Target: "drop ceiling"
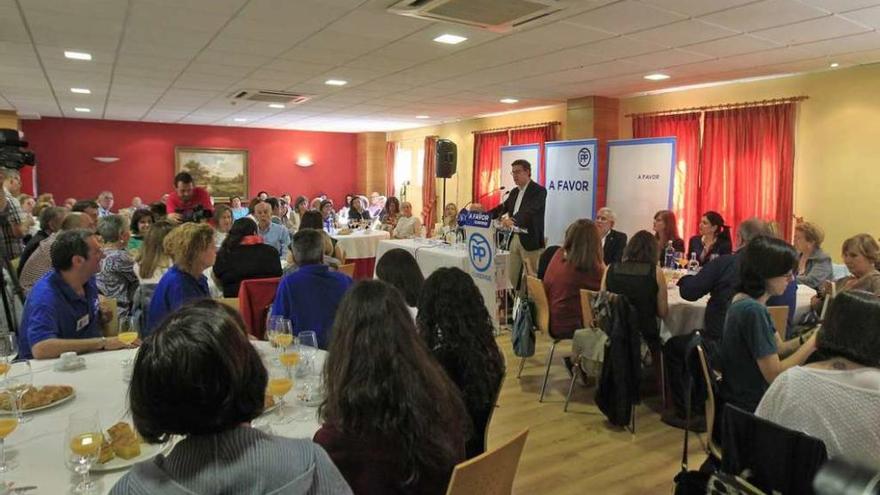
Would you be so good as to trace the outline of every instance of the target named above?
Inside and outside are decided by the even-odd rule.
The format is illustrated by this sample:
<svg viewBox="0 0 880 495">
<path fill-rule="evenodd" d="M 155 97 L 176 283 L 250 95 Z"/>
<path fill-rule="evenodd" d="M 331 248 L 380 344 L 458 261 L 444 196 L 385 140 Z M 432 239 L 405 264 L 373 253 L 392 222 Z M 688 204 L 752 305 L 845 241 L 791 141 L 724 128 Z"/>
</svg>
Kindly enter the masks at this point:
<svg viewBox="0 0 880 495">
<path fill-rule="evenodd" d="M 394 15 L 384 11 L 395 0 L 0 0 L 0 108 L 24 115 L 349 132 L 397 130 L 509 110 L 553 104 L 584 95 L 618 96 L 691 84 L 828 69 L 832 62 L 844 67 L 880 61 L 880 0 L 567 0 L 564 10 L 506 34 Z M 231 102 L 229 95 L 239 89 L 285 90 L 312 96 L 307 102 L 279 110 L 257 102 Z M 444 32 L 468 37 L 459 45 L 442 45 L 431 40 Z M 64 50 L 91 52 L 92 61 L 66 60 Z M 646 81 L 643 76 L 656 71 L 670 75 L 668 81 Z M 345 86 L 327 86 L 328 78 L 348 81 Z M 89 88 L 92 94 L 73 94 L 69 88 Z M 499 102 L 503 97 L 519 99 L 514 105 Z"/>
</svg>

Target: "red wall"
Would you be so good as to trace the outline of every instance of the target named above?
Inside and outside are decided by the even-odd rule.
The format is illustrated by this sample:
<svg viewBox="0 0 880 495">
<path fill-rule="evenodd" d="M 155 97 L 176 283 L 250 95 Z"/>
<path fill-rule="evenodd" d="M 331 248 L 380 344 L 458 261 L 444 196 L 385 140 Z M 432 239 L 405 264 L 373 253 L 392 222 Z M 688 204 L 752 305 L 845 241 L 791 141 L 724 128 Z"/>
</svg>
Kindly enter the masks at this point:
<svg viewBox="0 0 880 495">
<path fill-rule="evenodd" d="M 247 149 L 248 153 L 249 197 L 264 189 L 274 196 L 286 191 L 295 197 L 301 193 L 311 198 L 322 192 L 337 201 L 356 188 L 356 134 L 261 129 L 80 119 L 45 118 L 40 120 L 22 120 L 21 125 L 30 149 L 36 153 L 37 161 L 36 171 L 39 192 L 52 192 L 59 205 L 66 197 L 93 198 L 103 189 L 114 191 L 115 209 L 129 206 L 133 196 L 139 196 L 146 202 L 156 201 L 165 193 L 171 191 L 174 172 L 174 146 Z M 31 174 L 28 166 L 22 173 L 23 192 L 31 193 Z M 299 156 L 309 156 L 315 165 L 305 168 L 294 165 Z M 114 156 L 120 158 L 118 162 L 107 164 L 94 161 L 94 156 Z"/>
</svg>

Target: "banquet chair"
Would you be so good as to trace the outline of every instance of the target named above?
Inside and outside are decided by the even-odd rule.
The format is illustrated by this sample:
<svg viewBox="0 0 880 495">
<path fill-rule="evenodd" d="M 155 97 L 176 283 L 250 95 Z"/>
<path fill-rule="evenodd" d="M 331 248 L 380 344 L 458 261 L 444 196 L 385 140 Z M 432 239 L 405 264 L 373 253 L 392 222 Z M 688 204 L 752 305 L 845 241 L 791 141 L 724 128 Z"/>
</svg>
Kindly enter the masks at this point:
<svg viewBox="0 0 880 495">
<path fill-rule="evenodd" d="M 780 339 L 784 342 L 786 338 L 788 321 L 788 316 L 789 308 L 786 306 L 769 306 L 768 309 L 770 313 L 774 328 Z"/>
<path fill-rule="evenodd" d="M 347 264 L 343 264 L 338 267 L 337 271 L 344 273 L 353 279 L 354 276 L 356 265 L 355 263 L 349 263 Z"/>
<path fill-rule="evenodd" d="M 718 380 L 714 371 L 710 368 L 703 345 L 700 344 L 695 347 L 695 352 L 699 361 L 700 367 L 700 373 L 706 391 L 705 410 L 706 432 L 707 442 L 706 440 L 707 453 L 719 460 L 722 460 L 722 449 L 718 442 L 713 438 L 716 434 L 715 429 L 718 403 L 716 397 Z"/>
<path fill-rule="evenodd" d="M 239 291 L 239 310 L 245 323 L 249 333 L 262 340 L 265 335 L 267 316 L 275 297 L 281 277 L 253 279 L 242 280 Z"/>
<path fill-rule="evenodd" d="M 225 297 L 221 298 L 218 298 L 217 301 L 238 311 L 239 311 L 240 305 L 239 298 L 235 297 L 236 298 L 230 298 Z"/>
<path fill-rule="evenodd" d="M 596 328 L 594 314 L 592 308 L 592 304 L 598 292 L 581 288 L 580 293 L 580 305 L 582 313 L 583 328 L 586 329 Z M 565 401 L 563 411 L 567 413 L 567 409 L 577 376 L 577 373 L 572 373 L 572 375 Z M 588 376 L 587 370 L 583 364 L 583 357 L 578 355 L 573 364 L 586 376 Z"/>
<path fill-rule="evenodd" d="M 531 276 L 526 276 L 528 294 L 535 304 L 536 312 L 536 326 L 539 331 L 545 332 L 552 340 L 550 351 L 548 355 L 539 399 L 539 403 L 543 401 L 549 377 L 549 372 L 556 346 L 563 340 L 571 340 L 571 336 L 563 337 L 554 334 L 550 321 L 550 313 L 549 302 L 543 282 L 538 278 Z"/>
<path fill-rule="evenodd" d="M 512 492 L 512 488 L 519 462 L 529 431 L 526 429 L 502 445 L 481 455 L 461 463 L 455 466 L 445 495 L 469 495 L 473 494 L 490 495 L 508 495 Z"/>
</svg>

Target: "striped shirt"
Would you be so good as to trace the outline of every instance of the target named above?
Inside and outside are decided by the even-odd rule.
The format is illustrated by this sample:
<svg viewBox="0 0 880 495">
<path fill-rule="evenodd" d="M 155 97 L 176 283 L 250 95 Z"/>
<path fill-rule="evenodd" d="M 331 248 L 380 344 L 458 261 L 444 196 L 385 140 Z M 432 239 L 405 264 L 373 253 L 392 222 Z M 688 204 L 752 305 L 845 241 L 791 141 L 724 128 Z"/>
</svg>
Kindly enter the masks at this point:
<svg viewBox="0 0 880 495">
<path fill-rule="evenodd" d="M 23 248 L 21 238 L 15 235 L 14 228 L 22 223 L 23 213 L 17 199 L 3 189 L 6 198 L 7 204 L 6 208 L 0 212 L 0 242 L 2 242 L 3 255 L 10 260 L 17 257 L 21 254 Z"/>
</svg>

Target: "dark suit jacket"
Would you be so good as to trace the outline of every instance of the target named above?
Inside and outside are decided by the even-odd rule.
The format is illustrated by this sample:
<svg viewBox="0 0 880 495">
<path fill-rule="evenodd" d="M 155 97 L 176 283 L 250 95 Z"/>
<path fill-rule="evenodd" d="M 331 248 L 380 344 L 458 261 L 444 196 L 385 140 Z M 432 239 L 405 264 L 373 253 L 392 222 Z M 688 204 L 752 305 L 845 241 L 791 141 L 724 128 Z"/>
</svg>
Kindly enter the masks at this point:
<svg viewBox="0 0 880 495">
<path fill-rule="evenodd" d="M 528 229 L 528 234 L 519 234 L 521 244 L 525 250 L 536 250 L 544 247 L 544 220 L 547 191 L 544 187 L 532 180 L 528 185 L 519 210 L 515 216 L 513 212 L 520 191 L 519 187 L 515 187 L 505 201 L 489 211 L 493 219 L 508 213 L 514 220 L 517 227 Z"/>
<path fill-rule="evenodd" d="M 627 242 L 627 235 L 621 232 L 611 229 L 605 239 L 603 256 L 606 267 L 612 263 L 617 263 L 622 261 L 623 252 Z"/>
</svg>

